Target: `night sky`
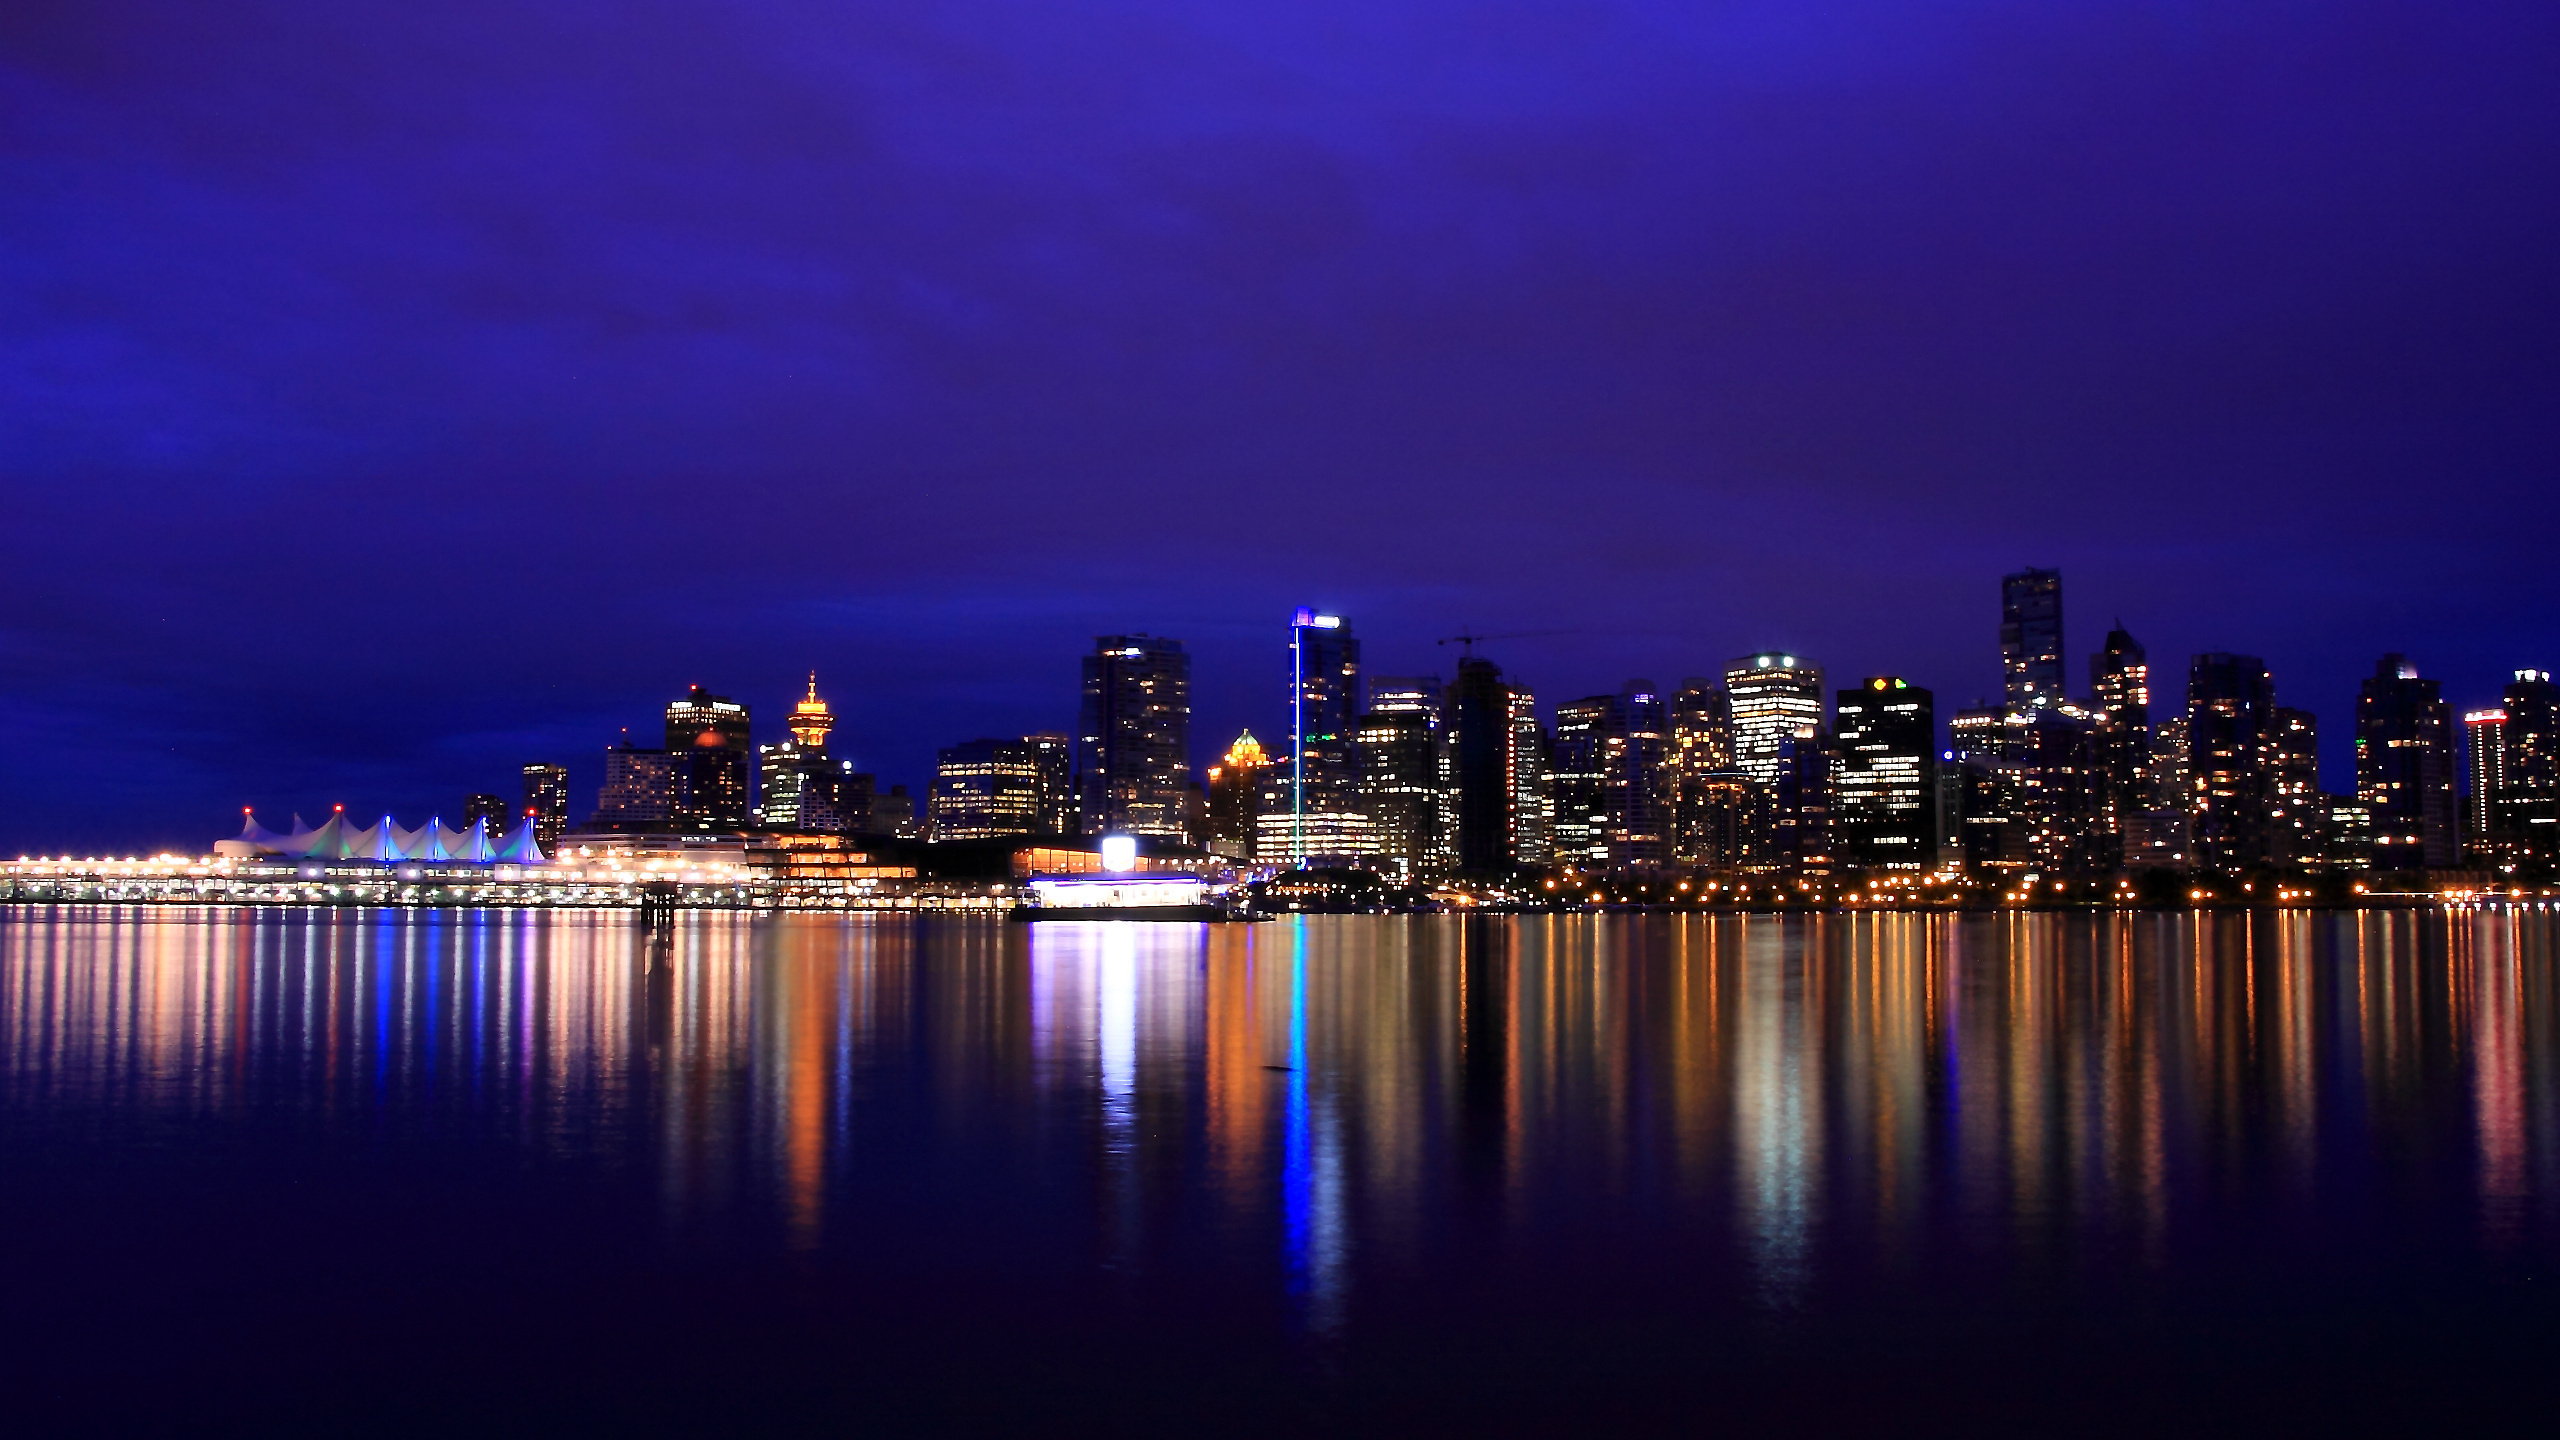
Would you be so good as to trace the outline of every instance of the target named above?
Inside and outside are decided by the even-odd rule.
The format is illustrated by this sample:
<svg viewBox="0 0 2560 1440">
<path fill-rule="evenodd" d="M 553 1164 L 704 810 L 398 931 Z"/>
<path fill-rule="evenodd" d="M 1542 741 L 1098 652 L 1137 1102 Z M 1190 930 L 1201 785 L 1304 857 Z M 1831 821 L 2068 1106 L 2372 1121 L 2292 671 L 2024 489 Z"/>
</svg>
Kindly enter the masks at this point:
<svg viewBox="0 0 2560 1440">
<path fill-rule="evenodd" d="M 2120 615 L 2175 693 L 2197 649 L 2265 655 L 2282 701 L 2319 712 L 2332 786 L 2346 784 L 2351 698 L 2380 651 L 2404 650 L 2460 704 L 2490 699 L 2514 666 L 2557 667 L 2552 484 L 2560 405 L 2560 4 L 2534 3 L 1333 3 L 250 3 L 11 0 L 0 8 L 0 850 L 205 848 L 239 811 L 455 816 L 468 790 L 515 792 L 520 761 L 563 759 L 589 805 L 605 745 L 697 681 L 753 703 L 764 739 L 812 666 L 861 764 L 920 788 L 939 744 L 1073 723 L 1079 654 L 1107 630 L 1172 634 L 1195 653 L 1195 750 L 1281 727 L 1287 613 L 1308 602 L 1352 616 L 1374 674 L 1449 672 L 1455 631 L 1554 632 L 1486 647 L 1549 705 L 1645 675 L 1667 685 L 1762 645 L 1934 687 L 1943 713 L 1998 688 L 1997 577 L 2025 563 L 2064 570 L 2071 677 Z"/>
</svg>

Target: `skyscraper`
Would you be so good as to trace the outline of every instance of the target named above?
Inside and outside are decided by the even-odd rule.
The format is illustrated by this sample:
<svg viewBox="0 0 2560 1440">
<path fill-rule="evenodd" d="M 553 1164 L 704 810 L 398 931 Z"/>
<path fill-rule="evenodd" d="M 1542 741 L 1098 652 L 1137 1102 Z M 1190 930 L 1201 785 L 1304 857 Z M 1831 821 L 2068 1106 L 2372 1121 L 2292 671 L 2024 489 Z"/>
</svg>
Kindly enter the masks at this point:
<svg viewBox="0 0 2560 1440">
<path fill-rule="evenodd" d="M 1455 860 L 1448 818 L 1452 763 L 1443 719 L 1442 692 L 1439 680 L 1374 680 L 1370 704 L 1356 731 L 1363 807 L 1370 819 L 1378 867 L 1406 880 L 1447 868 Z"/>
<path fill-rule="evenodd" d="M 523 766 L 524 808 L 535 820 L 537 840 L 547 855 L 554 852 L 560 836 L 566 830 L 569 813 L 569 777 L 566 768 L 557 764 L 535 763 Z"/>
<path fill-rule="evenodd" d="M 2003 577 L 2001 638 L 2006 706 L 2017 712 L 2057 702 L 2065 698 L 2063 671 L 2063 619 L 2061 578 L 2058 570 L 2030 568 Z"/>
<path fill-rule="evenodd" d="M 1728 697 L 1719 683 L 1702 677 L 1688 677 L 1673 694 L 1668 705 L 1668 756 L 1672 812 L 1672 854 L 1676 863 L 1701 867 L 1713 873 L 1730 873 L 1743 863 L 1752 824 L 1749 782 L 1735 766 L 1732 718 Z"/>
<path fill-rule="evenodd" d="M 2374 676 L 2363 682 L 2356 715 L 2357 797 L 2372 809 L 2375 869 L 2402 870 L 2449 867 L 2457 862 L 2458 838 L 2451 710 L 2441 698 L 2439 682 L 2422 678 L 2402 654 L 2382 656 Z"/>
<path fill-rule="evenodd" d="M 1839 755 L 1821 726 L 1808 726 L 1781 744 L 1779 771 L 1770 806 L 1774 868 L 1782 873 L 1805 876 L 1830 875 L 1837 867 L 1832 823 L 1833 791 Z"/>
<path fill-rule="evenodd" d="M 1820 726 L 1824 719 L 1823 677 L 1820 666 L 1790 654 L 1763 652 L 1730 661 L 1725 671 L 1725 684 L 1732 724 L 1735 766 L 1757 785 L 1773 788 L 1779 774 L 1779 749 L 1809 725 Z"/>
<path fill-rule="evenodd" d="M 2274 700 L 2272 677 L 2259 657 L 2213 652 L 2192 658 L 2188 689 L 2188 768 L 2195 797 L 2193 843 L 2198 863 L 2213 868 L 2236 871 L 2270 864 Z"/>
<path fill-rule="evenodd" d="M 1041 819 L 1039 759 L 1027 741 L 983 738 L 939 750 L 934 783 L 927 799 L 930 834 L 935 841 L 985 839 L 1038 833 Z"/>
<path fill-rule="evenodd" d="M 2518 865 L 2545 874 L 2560 857 L 2560 695 L 2548 670 L 2518 669 L 2504 692 L 2504 759 L 2493 827 Z"/>
<path fill-rule="evenodd" d="M 1283 807 L 1276 816 L 1266 812 L 1264 824 L 1279 831 L 1284 853 L 1293 863 L 1341 864 L 1370 853 L 1369 825 L 1361 809 L 1354 736 L 1363 701 L 1358 643 L 1347 621 L 1300 606 L 1292 620 L 1289 649 L 1291 744 Z"/>
<path fill-rule="evenodd" d="M 1461 659 L 1447 696 L 1458 863 L 1463 871 L 1491 874 L 1509 871 L 1522 864 L 1544 863 L 1540 737 L 1529 692 L 1503 683 L 1501 668 L 1490 660 L 1470 654 Z"/>
<path fill-rule="evenodd" d="M 746 706 L 693 685 L 685 698 L 668 705 L 665 716 L 666 751 L 675 762 L 675 820 L 682 825 L 709 828 L 743 827 L 750 821 L 750 713 Z"/>
<path fill-rule="evenodd" d="M 831 833 L 848 829 L 848 804 L 844 791 L 850 763 L 831 756 L 830 737 L 834 722 L 829 706 L 818 696 L 812 672 L 804 698 L 796 703 L 787 723 L 790 738 L 757 748 L 760 798 L 755 813 L 759 824 L 776 830 Z M 864 818 L 855 814 L 852 829 Z"/>
<path fill-rule="evenodd" d="M 474 793 L 466 797 L 462 812 L 462 825 L 466 830 L 476 822 L 484 825 L 493 843 L 513 830 L 514 812 L 504 797 L 493 793 Z"/>
<path fill-rule="evenodd" d="M 1505 757 L 1508 775 L 1512 863 L 1527 866 L 1544 865 L 1549 854 L 1553 807 L 1549 777 L 1552 753 L 1550 735 L 1537 717 L 1535 695 L 1524 687 L 1512 686 L 1507 689 L 1508 747 Z"/>
<path fill-rule="evenodd" d="M 1616 693 L 1558 706 L 1549 779 L 1553 853 L 1559 863 L 1636 867 L 1659 866 L 1670 860 L 1673 773 L 1669 767 L 1664 703 L 1650 681 L 1632 679 Z"/>
<path fill-rule="evenodd" d="M 2269 859 L 2280 867 L 2299 870 L 2323 868 L 2326 859 L 2329 804 L 2319 785 L 2316 718 L 2308 711 L 2279 705 L 2273 710 L 2270 745 Z"/>
<path fill-rule="evenodd" d="M 1023 737 L 1023 743 L 1031 749 L 1038 775 L 1037 834 L 1067 836 L 1076 833 L 1076 798 L 1074 784 L 1074 745 L 1071 737 L 1060 731 L 1038 731 Z"/>
<path fill-rule="evenodd" d="M 1836 850 L 1844 864 L 1865 869 L 1924 871 L 1934 867 L 1938 826 L 1934 711 L 1932 693 L 1895 676 L 1879 676 L 1837 693 L 1835 742 L 1841 762 L 1830 809 Z"/>
<path fill-rule="evenodd" d="M 1181 840 L 1188 781 L 1189 659 L 1179 641 L 1138 634 L 1097 637 L 1094 653 L 1083 658 L 1083 690 L 1078 739 L 1079 823 L 1083 834 L 1123 833 Z"/>
<path fill-rule="evenodd" d="M 1548 781 L 1552 807 L 1549 835 L 1554 862 L 1574 866 L 1604 866 L 1608 859 L 1608 819 L 1605 788 L 1616 703 L 1615 696 L 1599 696 L 1557 704 Z"/>
<path fill-rule="evenodd" d="M 2146 789 L 2153 740 L 2146 652 L 2119 622 L 2108 634 L 2102 649 L 2090 657 L 2091 689 L 2089 708 L 2095 721 L 2096 765 L 2100 819 L 2106 830 L 2122 836 L 2132 816 L 2151 806 Z"/>
<path fill-rule="evenodd" d="M 2464 847 L 2471 855 L 2493 863 L 2504 862 L 2499 798 L 2506 788 L 2505 774 L 2507 714 L 2501 708 L 2466 711 L 2462 717 L 2467 794 L 2463 808 Z"/>
</svg>

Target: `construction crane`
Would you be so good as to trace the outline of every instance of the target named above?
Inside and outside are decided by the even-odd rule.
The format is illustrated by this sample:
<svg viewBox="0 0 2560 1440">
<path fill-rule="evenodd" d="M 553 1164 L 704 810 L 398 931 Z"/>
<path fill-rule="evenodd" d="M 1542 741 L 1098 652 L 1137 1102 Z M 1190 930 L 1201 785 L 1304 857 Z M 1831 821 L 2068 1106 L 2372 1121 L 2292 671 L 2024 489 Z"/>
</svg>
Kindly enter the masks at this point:
<svg viewBox="0 0 2560 1440">
<path fill-rule="evenodd" d="M 1434 644 L 1461 643 L 1467 656 L 1472 658 L 1474 645 L 1480 642 L 1521 638 L 1531 638 L 1571 633 L 1560 629 L 1534 632 L 1510 632 L 1499 634 L 1461 634 L 1437 639 Z"/>
</svg>

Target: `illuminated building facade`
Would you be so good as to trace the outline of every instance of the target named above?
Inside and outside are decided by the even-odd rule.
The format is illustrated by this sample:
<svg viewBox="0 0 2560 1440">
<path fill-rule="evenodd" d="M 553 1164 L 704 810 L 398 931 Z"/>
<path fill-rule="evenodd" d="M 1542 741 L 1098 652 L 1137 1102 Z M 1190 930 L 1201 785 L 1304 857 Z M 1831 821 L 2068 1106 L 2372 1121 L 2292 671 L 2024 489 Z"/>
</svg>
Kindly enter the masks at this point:
<svg viewBox="0 0 2560 1440">
<path fill-rule="evenodd" d="M 1444 870 L 1454 861 L 1447 815 L 1450 797 L 1451 759 L 1434 681 L 1427 694 L 1412 690 L 1391 691 L 1379 681 L 1370 710 L 1361 717 L 1356 734 L 1363 808 L 1370 820 L 1378 869 L 1407 881 Z"/>
<path fill-rule="evenodd" d="M 745 827 L 751 820 L 750 715 L 747 706 L 694 685 L 686 697 L 670 704 L 665 713 L 666 753 L 673 758 L 676 787 L 673 818 L 680 826 L 724 829 Z"/>
<path fill-rule="evenodd" d="M 1999 743 L 2010 802 L 2009 816 L 2018 825 L 2027 863 L 2041 873 L 2083 873 L 2113 869 L 2120 861 L 2121 837 L 2102 825 L 2096 724 L 2088 711 L 2066 700 L 2008 712 L 2002 718 Z"/>
<path fill-rule="evenodd" d="M 1667 765 L 1671 798 L 1671 846 L 1673 862 L 1728 874 L 1743 864 L 1753 824 L 1750 783 L 1735 766 L 1732 719 L 1729 701 L 1721 685 L 1702 677 L 1690 677 L 1672 694 L 1667 705 Z"/>
<path fill-rule="evenodd" d="M 2386 654 L 2360 689 L 2356 726 L 2357 797 L 2372 810 L 2374 869 L 2395 870 L 2448 867 L 2457 862 L 2458 844 L 2452 718 L 2437 681 L 2422 678 L 2403 655 Z"/>
<path fill-rule="evenodd" d="M 1550 735 L 1537 716 L 1535 697 L 1528 689 L 1509 686 L 1505 700 L 1508 722 L 1507 776 L 1513 863 L 1521 865 L 1543 865 L 1551 847 L 1553 807 L 1550 779 L 1552 748 Z"/>
<path fill-rule="evenodd" d="M 2324 868 L 2327 852 L 2328 797 L 2320 790 L 2316 718 L 2310 711 L 2280 706 L 2273 709 L 2270 739 L 2269 854 L 2271 863 L 2286 869 L 2309 870 Z"/>
<path fill-rule="evenodd" d="M 1837 693 L 1834 709 L 1839 771 L 1832 799 L 1831 818 L 1838 855 L 1843 863 L 1854 868 L 1896 871 L 1925 871 L 1935 867 L 1938 829 L 1935 725 L 1932 693 L 1894 676 L 1879 676 Z"/>
<path fill-rule="evenodd" d="M 1806 727 L 1823 725 L 1825 700 L 1821 667 L 1810 661 L 1779 652 L 1762 652 L 1729 662 L 1724 676 L 1732 727 L 1735 767 L 1757 785 L 1773 788 L 1779 775 L 1780 749 Z"/>
<path fill-rule="evenodd" d="M 1119 833 L 1183 840 L 1188 769 L 1190 659 L 1179 641 L 1137 634 L 1098 637 L 1094 653 L 1084 657 L 1078 748 L 1079 827 L 1085 836 Z"/>
<path fill-rule="evenodd" d="M 515 810 L 502 795 L 488 793 L 474 793 L 466 797 L 462 812 L 463 829 L 468 830 L 475 824 L 483 825 L 490 835 L 503 835 L 511 828 Z"/>
<path fill-rule="evenodd" d="M 1650 681 L 1632 679 L 1618 692 L 1558 706 L 1547 791 L 1552 799 L 1552 852 L 1558 864 L 1653 868 L 1670 862 L 1676 776 L 1671 767 L 1665 703 Z"/>
<path fill-rule="evenodd" d="M 1941 760 L 1955 775 L 1957 855 L 1967 872 L 1997 876 L 2012 870 L 2023 871 L 2028 861 L 2027 833 L 2008 749 L 2007 712 L 1984 705 L 1957 712 L 1948 723 L 1950 747 Z"/>
<path fill-rule="evenodd" d="M 2548 873 L 2560 857 L 2560 695 L 2548 670 L 2518 669 L 2504 692 L 2504 757 L 2491 826 L 2514 863 L 2538 873 Z"/>
<path fill-rule="evenodd" d="M 1336 863 L 1367 853 L 1367 822 L 1361 812 L 1354 734 L 1363 703 L 1359 643 L 1346 620 L 1301 606 L 1291 620 L 1289 651 L 1291 745 L 1279 852 L 1294 863 Z M 1271 826 L 1275 818 L 1266 812 L 1264 825 Z"/>
<path fill-rule="evenodd" d="M 1803 876 L 1830 875 L 1837 867 L 1832 822 L 1833 786 L 1838 757 L 1827 735 L 1820 726 L 1808 726 L 1781 744 L 1778 778 L 1770 799 L 1772 867 L 1778 873 Z"/>
<path fill-rule="evenodd" d="M 2463 808 L 2465 849 L 2475 858 L 2495 864 L 2507 863 L 2499 821 L 2498 797 L 2506 790 L 2506 712 L 2500 708 L 2467 711 L 2461 716 L 2467 787 Z"/>
<path fill-rule="evenodd" d="M 1231 858 L 1250 859 L 1256 855 L 1259 798 L 1271 767 L 1268 756 L 1249 730 L 1241 733 L 1218 764 L 1207 769 L 1206 850 Z"/>
<path fill-rule="evenodd" d="M 2102 649 L 2090 657 L 2091 692 L 2087 707 L 2095 723 L 2096 764 L 2101 822 L 2110 833 L 2124 834 L 2129 816 L 2149 807 L 2148 774 L 2153 740 L 2146 652 L 2139 642 L 2119 624 L 2108 633 Z"/>
<path fill-rule="evenodd" d="M 605 753 L 604 779 L 592 825 L 604 829 L 664 827 L 674 823 L 675 764 L 664 749 L 636 747 L 627 737 Z"/>
<path fill-rule="evenodd" d="M 796 702 L 787 723 L 789 739 L 757 748 L 760 799 L 756 809 L 757 824 L 767 829 L 799 833 L 835 833 L 860 828 L 868 793 L 856 800 L 850 790 L 851 762 L 833 758 L 829 747 L 834 721 L 828 705 L 817 695 L 813 673 L 804 698 Z"/>
<path fill-rule="evenodd" d="M 1023 737 L 1023 743 L 1031 749 L 1038 774 L 1038 834 L 1071 837 L 1077 829 L 1073 738 L 1061 731 L 1038 731 Z"/>
<path fill-rule="evenodd" d="M 1026 741 L 982 738 L 939 750 L 934 782 L 928 797 L 929 835 L 935 841 L 972 840 L 1041 833 L 1039 759 Z"/>
<path fill-rule="evenodd" d="M 1609 858 L 1607 841 L 1608 817 L 1604 793 L 1616 696 L 1599 696 L 1556 706 L 1548 787 L 1552 805 L 1550 835 L 1553 862 L 1573 866 L 1606 866 Z"/>
<path fill-rule="evenodd" d="M 2064 700 L 2062 581 L 2058 570 L 2029 568 L 2003 577 L 2001 638 L 2006 706 L 2020 712 Z"/>
<path fill-rule="evenodd" d="M 561 835 L 566 832 L 569 816 L 569 776 L 566 768 L 557 764 L 533 763 L 522 767 L 524 810 L 534 818 L 538 841 L 547 852 L 555 850 Z"/>
<path fill-rule="evenodd" d="M 2273 860 L 2271 826 L 2275 709 L 2272 678 L 2263 661 L 2256 657 L 2212 651 L 2191 660 L 2187 714 L 2188 768 L 2193 795 L 2193 839 L 2196 864 L 2234 872 L 2264 866 Z"/>
</svg>

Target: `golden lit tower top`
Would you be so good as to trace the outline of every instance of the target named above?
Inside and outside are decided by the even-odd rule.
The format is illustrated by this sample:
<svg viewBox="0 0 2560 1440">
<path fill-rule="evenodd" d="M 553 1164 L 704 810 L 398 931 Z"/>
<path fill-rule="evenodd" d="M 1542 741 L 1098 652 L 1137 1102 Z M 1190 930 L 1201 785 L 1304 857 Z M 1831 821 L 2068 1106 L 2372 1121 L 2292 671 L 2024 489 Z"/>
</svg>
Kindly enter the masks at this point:
<svg viewBox="0 0 2560 1440">
<path fill-rule="evenodd" d="M 788 726 L 797 744 L 805 750 L 823 750 L 834 721 L 828 706 L 816 693 L 814 672 L 811 672 L 807 696 L 795 704 Z"/>
</svg>

